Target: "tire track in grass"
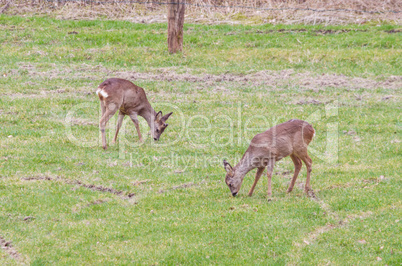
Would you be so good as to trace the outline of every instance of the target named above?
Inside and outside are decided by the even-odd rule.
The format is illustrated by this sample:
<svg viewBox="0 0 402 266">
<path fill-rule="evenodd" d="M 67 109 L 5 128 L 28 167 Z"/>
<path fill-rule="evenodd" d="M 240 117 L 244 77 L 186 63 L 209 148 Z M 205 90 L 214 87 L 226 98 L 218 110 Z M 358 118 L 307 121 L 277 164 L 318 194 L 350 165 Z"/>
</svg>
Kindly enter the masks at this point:
<svg viewBox="0 0 402 266">
<path fill-rule="evenodd" d="M 340 220 L 339 215 L 335 212 L 331 210 L 330 206 L 316 196 L 313 190 L 311 188 L 308 193 L 308 197 L 312 200 L 319 204 L 321 209 L 325 210 L 325 214 L 329 214 L 328 215 L 336 220 Z M 304 184 L 302 183 L 298 183 L 296 187 L 303 191 L 304 191 Z"/>
<path fill-rule="evenodd" d="M 14 259 L 19 261 L 21 260 L 21 256 L 19 252 L 12 246 L 12 243 L 13 242 L 5 240 L 0 234 L 0 247 L 9 255 Z"/>
<path fill-rule="evenodd" d="M 305 245 L 309 245 L 311 241 L 315 240 L 319 235 L 331 230 L 334 229 L 341 227 L 346 226 L 351 222 L 358 218 L 362 219 L 361 220 L 365 219 L 370 216 L 373 215 L 373 212 L 369 211 L 358 214 L 353 214 L 349 215 L 345 218 L 338 221 L 338 224 L 334 225 L 330 224 L 325 226 L 320 227 L 313 231 L 309 233 L 307 237 L 305 238 L 303 242 Z"/>
<path fill-rule="evenodd" d="M 86 184 L 82 182 L 79 180 L 72 180 L 66 179 L 59 177 L 59 176 L 55 178 L 47 176 L 36 176 L 34 177 L 28 177 L 22 178 L 22 180 L 29 181 L 47 180 L 48 181 L 60 181 L 66 184 L 73 185 L 77 185 L 95 191 L 110 193 L 119 196 L 124 199 L 130 199 L 134 197 L 135 193 L 128 192 L 114 189 L 114 188 L 105 187 L 100 185 L 90 184 Z"/>
<path fill-rule="evenodd" d="M 295 242 L 293 244 L 295 247 L 290 253 L 291 260 L 290 265 L 296 265 L 300 263 L 298 260 L 301 256 L 302 251 L 304 247 L 311 244 L 322 234 L 335 229 L 347 226 L 351 222 L 359 218 L 359 219 L 363 220 L 374 214 L 370 211 L 369 211 L 358 214 L 352 214 L 343 219 L 339 220 L 337 224 L 329 224 L 322 226 L 307 234 L 307 236 L 303 238 L 303 243 Z"/>
<path fill-rule="evenodd" d="M 337 221 L 335 224 L 327 224 L 324 226 L 319 227 L 308 233 L 303 239 L 302 243 L 296 242 L 292 244 L 296 247 L 291 251 L 290 256 L 291 260 L 290 265 L 296 265 L 299 263 L 298 258 L 300 258 L 303 248 L 315 241 L 320 235 L 332 230 L 342 227 L 347 226 L 351 222 L 357 218 L 364 219 L 368 217 L 373 214 L 371 211 L 364 212 L 360 214 L 355 214 L 349 215 L 345 218 L 341 219 L 337 213 L 331 210 L 330 206 L 316 196 L 312 188 L 308 193 L 308 197 L 312 200 L 318 203 L 321 209 L 332 218 Z M 304 183 L 298 183 L 297 188 L 304 191 Z"/>
<path fill-rule="evenodd" d="M 308 194 L 309 198 L 318 203 L 323 210 L 330 216 L 337 221 L 335 224 L 328 224 L 324 226 L 319 227 L 312 231 L 306 234 L 306 235 L 303 239 L 302 243 L 296 242 L 293 243 L 295 247 L 289 254 L 291 259 L 290 265 L 295 265 L 299 264 L 298 257 L 299 259 L 303 248 L 315 241 L 320 235 L 332 230 L 343 227 L 348 226 L 348 224 L 357 219 L 363 220 L 373 215 L 372 211 L 363 212 L 359 214 L 353 214 L 347 215 L 345 219 L 341 219 L 337 213 L 332 211 L 329 205 L 324 202 L 324 201 L 319 199 L 315 194 L 313 190 L 310 190 Z M 304 183 L 298 183 L 296 187 L 304 191 Z M 390 207 L 380 209 L 383 211 Z"/>
</svg>

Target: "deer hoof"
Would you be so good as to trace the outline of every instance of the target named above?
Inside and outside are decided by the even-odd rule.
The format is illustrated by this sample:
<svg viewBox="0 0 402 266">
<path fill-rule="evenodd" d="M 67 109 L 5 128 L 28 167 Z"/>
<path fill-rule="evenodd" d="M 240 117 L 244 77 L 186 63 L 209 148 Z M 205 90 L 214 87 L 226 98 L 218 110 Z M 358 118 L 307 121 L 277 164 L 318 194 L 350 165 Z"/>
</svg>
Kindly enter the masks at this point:
<svg viewBox="0 0 402 266">
<path fill-rule="evenodd" d="M 105 151 L 107 149 L 107 145 L 104 145 L 103 148 Z"/>
<path fill-rule="evenodd" d="M 287 192 L 288 193 L 292 192 L 292 190 L 294 189 L 291 188 L 287 189 L 286 193 Z"/>
</svg>

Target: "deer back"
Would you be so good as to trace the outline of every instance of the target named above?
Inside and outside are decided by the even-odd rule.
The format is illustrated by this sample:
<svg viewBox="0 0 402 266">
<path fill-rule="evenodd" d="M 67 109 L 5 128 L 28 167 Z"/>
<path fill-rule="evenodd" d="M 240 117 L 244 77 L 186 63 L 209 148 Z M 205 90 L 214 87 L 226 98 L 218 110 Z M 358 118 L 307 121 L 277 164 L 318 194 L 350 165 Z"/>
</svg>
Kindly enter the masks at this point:
<svg viewBox="0 0 402 266">
<path fill-rule="evenodd" d="M 293 153 L 307 148 L 313 137 L 315 132 L 312 126 L 305 121 L 294 119 L 275 126 L 262 133 L 258 134 L 253 138 L 249 147 L 246 153 L 249 152 L 252 157 L 271 157 L 279 160 Z"/>
<path fill-rule="evenodd" d="M 150 108 L 150 105 L 147 99 L 144 89 L 138 86 L 127 80 L 123 79 L 115 78 L 111 78 L 101 83 L 98 88 L 98 95 L 101 100 L 108 104 L 112 103 L 117 105 L 122 110 L 128 113 L 132 112 L 139 113 L 141 112 L 143 108 Z"/>
</svg>

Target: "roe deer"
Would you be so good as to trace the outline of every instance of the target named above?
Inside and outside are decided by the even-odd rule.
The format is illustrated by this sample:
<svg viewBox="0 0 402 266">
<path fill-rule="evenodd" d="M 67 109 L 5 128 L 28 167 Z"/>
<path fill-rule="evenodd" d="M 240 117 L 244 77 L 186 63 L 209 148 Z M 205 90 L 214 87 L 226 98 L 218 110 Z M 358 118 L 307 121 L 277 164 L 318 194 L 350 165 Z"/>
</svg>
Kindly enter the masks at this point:
<svg viewBox="0 0 402 266">
<path fill-rule="evenodd" d="M 258 134 L 252 139 L 251 143 L 239 163 L 233 168 L 226 160 L 222 161 L 227 172 L 225 180 L 226 184 L 228 185 L 233 196 L 236 196 L 240 189 L 245 175 L 254 168 L 258 168 L 256 173 L 255 180 L 250 190 L 248 195 L 252 196 L 254 189 L 264 170 L 267 166 L 268 188 L 268 197 L 272 196 L 271 183 L 271 178 L 275 162 L 280 160 L 285 157 L 290 156 L 295 166 L 295 171 L 287 192 L 291 192 L 302 166 L 302 160 L 307 168 L 307 175 L 305 189 L 306 194 L 311 189 L 310 184 L 310 178 L 312 161 L 307 152 L 307 146 L 315 135 L 315 131 L 311 125 L 301 120 L 293 119 L 275 126 L 262 133 Z"/>
<path fill-rule="evenodd" d="M 137 115 L 142 116 L 147 122 L 151 130 L 154 140 L 159 140 L 161 135 L 168 125 L 166 121 L 172 113 L 172 112 L 163 116 L 160 110 L 157 114 L 147 99 L 144 89 L 135 85 L 131 82 L 127 80 L 115 78 L 110 78 L 99 85 L 96 92 L 100 100 L 102 112 L 102 116 L 99 123 L 99 126 L 102 133 L 102 144 L 104 149 L 107 149 L 105 130 L 106 124 L 111 117 L 119 110 L 118 119 L 115 136 L 112 143 L 116 142 L 117 136 L 125 115 L 129 116 L 135 125 L 140 141 L 143 141 L 139 126 Z"/>
</svg>

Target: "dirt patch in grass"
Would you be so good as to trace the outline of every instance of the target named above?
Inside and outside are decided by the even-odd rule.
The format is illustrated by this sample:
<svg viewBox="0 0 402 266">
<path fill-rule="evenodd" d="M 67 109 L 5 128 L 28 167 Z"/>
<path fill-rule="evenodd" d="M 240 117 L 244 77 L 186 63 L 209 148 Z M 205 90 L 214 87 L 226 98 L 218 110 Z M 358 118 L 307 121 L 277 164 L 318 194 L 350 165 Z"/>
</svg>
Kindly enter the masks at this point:
<svg viewBox="0 0 402 266">
<path fill-rule="evenodd" d="M 402 76 L 395 76 L 372 78 L 353 77 L 337 74 L 325 74 L 319 75 L 309 72 L 297 72 L 292 69 L 277 71 L 265 70 L 247 74 L 236 74 L 226 73 L 218 75 L 208 74 L 192 74 L 192 69 L 185 69 L 183 73 L 178 73 L 175 69 L 169 68 L 162 68 L 154 69 L 149 72 L 123 71 L 111 71 L 105 67 L 100 65 L 95 66 L 84 64 L 75 66 L 72 68 L 53 65 L 51 70 L 41 71 L 31 64 L 27 65 L 25 64 L 18 67 L 27 71 L 32 78 L 39 77 L 42 79 L 66 79 L 95 80 L 95 84 L 91 82 L 92 87 L 85 91 L 75 91 L 75 88 L 68 88 L 69 93 L 82 93 L 82 98 L 94 92 L 98 84 L 102 82 L 106 77 L 116 77 L 130 80 L 135 83 L 136 80 L 153 81 L 184 82 L 196 83 L 197 88 L 200 90 L 213 87 L 226 89 L 223 85 L 227 84 L 241 86 L 262 86 L 267 88 L 290 87 L 311 90 L 318 92 L 327 88 L 346 88 L 351 90 L 364 89 L 374 89 L 381 88 L 393 90 L 399 90 L 402 86 Z M 40 94 L 30 94 L 14 93 L 10 96 L 14 98 L 27 97 L 44 97 L 48 94 L 59 93 L 66 94 L 66 89 L 50 90 L 40 90 Z M 18 70 L 11 70 L 9 75 L 19 75 Z M 309 104 L 317 104 L 315 103 L 306 103 Z"/>
<path fill-rule="evenodd" d="M 123 191 L 116 190 L 112 188 L 105 187 L 100 185 L 89 184 L 85 184 L 78 180 L 73 181 L 69 182 L 71 180 L 66 180 L 66 183 L 74 184 L 78 184 L 78 185 L 95 191 L 106 192 L 121 196 L 123 196 L 129 198 L 133 197 L 136 194 L 132 193 L 128 193 Z"/>
<path fill-rule="evenodd" d="M 393 95 L 390 95 L 383 97 L 382 100 L 385 101 L 394 97 Z"/>
<path fill-rule="evenodd" d="M 322 29 L 318 30 L 310 31 L 307 29 L 278 29 L 274 30 L 265 30 L 267 31 L 259 30 L 239 31 L 233 31 L 225 33 L 224 35 L 228 35 L 249 34 L 270 34 L 275 32 L 284 33 L 292 33 L 309 32 L 313 33 L 317 35 L 338 34 L 352 32 L 367 32 L 367 30 L 357 29 L 344 29 L 334 30 L 330 29 L 326 30 Z M 385 32 L 392 33 L 394 32 L 387 31 Z"/>
<path fill-rule="evenodd" d="M 393 30 L 384 31 L 391 34 L 394 33 L 398 33 L 402 32 L 402 29 L 391 29 Z"/>
<path fill-rule="evenodd" d="M 12 242 L 10 241 L 5 240 L 1 235 L 0 237 L 0 247 L 8 254 L 13 258 L 17 260 L 18 260 L 22 257 L 20 255 L 15 249 L 12 245 Z"/>
<path fill-rule="evenodd" d="M 353 29 L 355 30 L 347 29 L 334 30 L 328 29 L 330 30 L 324 30 L 323 29 L 314 31 L 317 35 L 321 35 L 334 34 L 347 33 L 352 31 L 355 32 L 365 32 L 368 30 L 363 30 Z"/>
<path fill-rule="evenodd" d="M 94 205 L 102 204 L 103 203 L 107 202 L 107 200 L 98 199 L 98 200 L 91 201 L 91 202 L 86 205 L 88 207 Z"/>
<path fill-rule="evenodd" d="M 178 73 L 165 69 L 159 69 L 157 73 L 141 73 L 132 71 L 118 72 L 114 72 L 114 76 L 132 80 L 149 80 L 172 81 L 184 81 L 188 82 L 201 83 L 200 86 L 210 86 L 215 83 L 230 82 L 234 82 L 242 84 L 250 84 L 257 86 L 277 87 L 282 86 L 290 86 L 318 90 L 328 87 L 358 89 L 362 88 L 367 89 L 383 88 L 392 89 L 399 89 L 402 85 L 402 76 L 392 76 L 380 81 L 371 79 L 354 77 L 347 77 L 343 75 L 331 74 L 315 75 L 311 73 L 297 73 L 292 69 L 280 71 L 270 71 L 266 70 L 244 75 L 225 74 L 217 75 L 206 74 L 196 75 L 188 73 Z"/>
<path fill-rule="evenodd" d="M 36 218 L 32 216 L 27 216 L 23 218 L 23 222 L 24 221 L 28 222 L 33 220 Z"/>
<path fill-rule="evenodd" d="M 6 111 L 2 110 L 4 109 L 0 109 L 0 115 L 18 115 L 19 113 L 20 112 Z"/>
<path fill-rule="evenodd" d="M 110 200 L 108 199 L 98 199 L 96 200 L 90 201 L 90 202 L 83 205 L 78 205 L 72 208 L 73 213 L 74 212 L 77 212 L 85 208 L 92 207 L 90 206 L 106 203 Z"/>
<path fill-rule="evenodd" d="M 49 180 L 53 180 L 55 179 L 47 176 L 37 176 L 35 177 L 30 177 L 22 178 L 22 180 L 33 181 L 42 180 L 46 180 L 51 181 Z"/>
<path fill-rule="evenodd" d="M 118 190 L 100 185 L 90 184 L 86 184 L 82 182 L 79 180 L 71 180 L 58 177 L 55 178 L 47 176 L 36 176 L 34 177 L 30 177 L 22 178 L 22 180 L 32 181 L 41 180 L 56 181 L 60 181 L 66 184 L 75 185 L 76 185 L 90 189 L 96 191 L 109 193 L 120 196 L 121 197 L 125 199 L 129 199 L 135 196 L 135 193 L 132 193 Z"/>
</svg>

